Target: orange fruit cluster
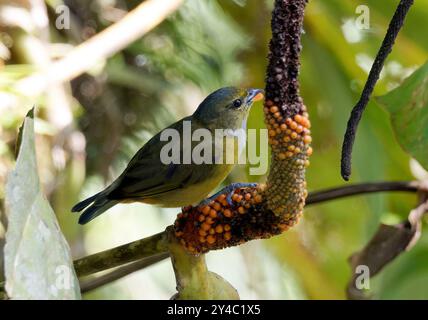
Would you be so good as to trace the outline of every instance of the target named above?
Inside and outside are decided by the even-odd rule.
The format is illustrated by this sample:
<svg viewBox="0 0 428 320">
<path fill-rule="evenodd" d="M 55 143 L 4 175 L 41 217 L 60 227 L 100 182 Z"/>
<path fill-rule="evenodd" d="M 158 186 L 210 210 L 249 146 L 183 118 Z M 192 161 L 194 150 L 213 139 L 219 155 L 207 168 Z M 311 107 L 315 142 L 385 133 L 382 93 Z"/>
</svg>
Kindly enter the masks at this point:
<svg viewBox="0 0 428 320">
<path fill-rule="evenodd" d="M 209 205 L 197 207 L 190 206 L 183 208 L 181 213 L 177 217 L 175 224 L 175 235 L 186 248 L 192 253 L 199 253 L 206 252 L 213 249 L 218 249 L 230 246 L 242 241 L 242 235 L 240 231 L 244 220 L 248 220 L 249 211 L 254 211 L 256 207 L 262 204 L 263 200 L 261 195 L 264 185 L 260 185 L 256 188 L 247 188 L 237 189 L 232 196 L 232 207 L 228 204 L 225 194 L 220 195 L 213 201 Z"/>
<path fill-rule="evenodd" d="M 302 214 L 305 201 L 307 195 L 305 177 L 305 168 L 310 165 L 308 159 L 312 152 L 310 145 L 312 140 L 310 129 L 311 126 L 306 108 L 302 103 L 299 107 L 300 113 L 285 117 L 283 111 L 271 101 L 267 100 L 264 107 L 265 121 L 269 134 L 269 143 L 272 149 L 272 160 L 267 185 L 266 197 L 269 209 L 273 211 L 277 216 L 283 217 L 284 226 L 290 227 L 296 223 Z"/>
<path fill-rule="evenodd" d="M 279 160 L 284 160 L 304 152 L 309 156 L 312 154 L 312 149 L 309 145 L 312 140 L 310 133 L 310 127 L 311 125 L 304 105 L 302 114 L 297 114 L 292 117 L 283 118 L 278 107 L 268 100 L 265 104 L 264 110 L 265 116 L 265 121 L 269 135 L 269 143 Z M 304 164 L 309 165 L 309 161 Z"/>
</svg>

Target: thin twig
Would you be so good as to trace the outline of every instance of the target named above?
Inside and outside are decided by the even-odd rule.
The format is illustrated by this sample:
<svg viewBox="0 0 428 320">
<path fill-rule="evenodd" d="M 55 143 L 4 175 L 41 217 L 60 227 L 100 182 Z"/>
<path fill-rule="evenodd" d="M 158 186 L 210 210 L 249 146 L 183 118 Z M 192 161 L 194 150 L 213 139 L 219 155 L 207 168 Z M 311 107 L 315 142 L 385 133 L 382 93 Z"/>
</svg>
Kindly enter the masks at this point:
<svg viewBox="0 0 428 320">
<path fill-rule="evenodd" d="M 106 284 L 113 282 L 130 274 L 145 268 L 165 259 L 169 257 L 168 251 L 163 253 L 145 258 L 118 268 L 103 275 L 89 279 L 80 281 L 81 294 L 98 288 Z"/>
<path fill-rule="evenodd" d="M 126 244 L 98 253 L 79 259 L 74 262 L 74 267 L 79 278 L 82 277 L 132 262 L 153 256 L 159 255 L 167 252 L 167 241 L 165 232 L 161 232 L 150 237 L 142 239 Z"/>
<path fill-rule="evenodd" d="M 376 182 L 356 184 L 350 185 L 329 189 L 322 191 L 313 192 L 309 193 L 306 201 L 306 205 L 310 205 L 331 200 L 333 200 L 345 197 L 363 194 L 379 192 L 393 191 L 416 192 L 421 190 L 428 191 L 428 188 L 423 183 L 416 181 L 400 181 L 394 182 Z"/>
<path fill-rule="evenodd" d="M 44 70 L 21 80 L 16 84 L 15 89 L 19 92 L 23 92 L 29 95 L 36 95 L 41 93 L 52 84 L 56 84 L 69 81 L 92 68 L 99 63 L 110 57 L 141 37 L 160 23 L 180 6 L 183 0 L 148 0 L 143 2 L 119 21 L 104 30 L 75 48 L 63 58 L 52 64 Z"/>
<path fill-rule="evenodd" d="M 389 25 L 387 32 L 370 71 L 360 98 L 356 105 L 354 106 L 347 124 L 347 129 L 345 134 L 342 148 L 341 169 L 341 174 L 344 180 L 348 181 L 351 174 L 351 162 L 352 150 L 358 125 L 364 111 L 369 101 L 371 95 L 378 80 L 385 61 L 387 57 L 392 50 L 395 40 L 404 22 L 406 16 L 410 8 L 414 2 L 414 0 L 401 0 Z"/>
</svg>

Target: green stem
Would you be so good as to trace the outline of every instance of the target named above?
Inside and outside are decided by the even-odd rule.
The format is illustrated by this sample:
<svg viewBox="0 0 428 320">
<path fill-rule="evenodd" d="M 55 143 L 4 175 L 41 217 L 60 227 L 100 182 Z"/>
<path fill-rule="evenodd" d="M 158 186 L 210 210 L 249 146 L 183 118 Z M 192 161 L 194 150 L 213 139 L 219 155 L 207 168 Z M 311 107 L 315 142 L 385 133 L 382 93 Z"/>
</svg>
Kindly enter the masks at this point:
<svg viewBox="0 0 428 320">
<path fill-rule="evenodd" d="M 152 236 L 108 250 L 85 257 L 75 261 L 74 265 L 76 272 L 79 277 L 83 277 L 94 273 L 112 268 L 134 261 L 152 256 L 161 255 L 167 252 L 166 232 L 162 232 Z"/>
<path fill-rule="evenodd" d="M 185 249 L 177 240 L 170 231 L 168 233 L 170 254 L 177 282 L 177 289 L 179 293 L 183 291 L 183 289 L 195 286 L 200 286 L 206 290 L 207 285 L 207 276 L 208 270 L 205 261 L 205 256 L 201 255 L 197 256 L 189 254 Z"/>
<path fill-rule="evenodd" d="M 90 279 L 85 279 L 80 281 L 80 288 L 82 294 L 87 292 L 98 288 L 106 284 L 111 283 L 128 275 L 132 273 L 140 270 L 152 265 L 169 257 L 169 253 L 165 252 L 157 255 L 147 257 L 114 269 L 100 276 L 87 277 Z"/>
<path fill-rule="evenodd" d="M 216 274 L 209 271 L 206 264 L 204 255 L 197 256 L 190 254 L 178 241 L 174 234 L 173 228 L 169 227 L 167 230 L 169 246 L 168 247 L 170 253 L 171 259 L 175 274 L 178 292 L 173 299 L 193 300 L 198 299 L 204 300 L 209 299 L 240 299 L 237 291 L 225 280 Z"/>
</svg>

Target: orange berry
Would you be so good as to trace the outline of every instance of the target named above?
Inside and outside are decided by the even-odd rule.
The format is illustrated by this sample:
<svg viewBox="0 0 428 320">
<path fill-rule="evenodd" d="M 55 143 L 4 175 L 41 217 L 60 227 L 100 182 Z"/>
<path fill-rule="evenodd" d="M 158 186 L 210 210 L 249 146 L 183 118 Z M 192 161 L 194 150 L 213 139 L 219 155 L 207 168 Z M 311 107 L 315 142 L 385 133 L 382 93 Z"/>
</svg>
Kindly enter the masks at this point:
<svg viewBox="0 0 428 320">
<path fill-rule="evenodd" d="M 292 119 L 291 118 L 287 118 L 285 122 L 287 126 L 290 126 L 291 122 L 292 124 Z"/>
<path fill-rule="evenodd" d="M 217 211 L 221 210 L 221 204 L 219 202 L 215 202 L 212 206 L 213 209 Z M 210 212 L 210 216 L 211 214 L 212 209 Z"/>
<path fill-rule="evenodd" d="M 217 225 L 215 229 L 215 232 L 218 233 L 222 233 L 224 229 L 222 225 Z"/>
<path fill-rule="evenodd" d="M 212 218 L 216 218 L 217 216 L 217 211 L 215 209 L 211 209 L 209 213 L 209 216 Z M 218 210 L 222 209 L 221 208 L 220 206 Z"/>
<path fill-rule="evenodd" d="M 304 143 L 307 144 L 311 143 L 312 139 L 310 135 L 305 135 L 303 141 L 304 139 Z"/>
<path fill-rule="evenodd" d="M 312 147 L 309 147 L 307 150 L 307 154 L 308 156 L 312 155 L 313 151 Z"/>
<path fill-rule="evenodd" d="M 201 229 L 207 231 L 211 228 L 210 224 L 209 224 L 206 222 L 204 222 L 203 224 L 202 222 Z"/>
<path fill-rule="evenodd" d="M 290 145 L 290 147 L 289 145 L 287 149 L 290 151 L 294 151 L 295 147 L 294 145 Z"/>
<path fill-rule="evenodd" d="M 217 200 L 221 202 L 222 200 L 226 199 L 226 195 L 224 194 L 220 194 L 217 198 Z"/>
<path fill-rule="evenodd" d="M 246 199 L 244 200 L 248 200 L 247 201 L 251 199 L 251 194 L 250 193 L 246 193 L 244 197 Z"/>
<path fill-rule="evenodd" d="M 238 208 L 238 212 L 241 214 L 244 214 L 245 212 L 245 208 L 241 206 Z"/>
<path fill-rule="evenodd" d="M 290 125 L 290 128 L 293 130 L 295 130 L 297 127 L 298 126 L 296 122 L 292 121 Z"/>
<path fill-rule="evenodd" d="M 223 213 L 224 216 L 228 218 L 229 218 L 233 215 L 232 214 L 231 210 L 227 209 L 225 209 Z"/>
<path fill-rule="evenodd" d="M 302 124 L 305 128 L 309 128 L 310 126 L 310 121 L 308 119 L 304 118 L 304 120 Z"/>
<path fill-rule="evenodd" d="M 287 129 L 287 125 L 283 123 L 283 124 L 280 125 L 280 129 L 283 131 L 285 131 Z"/>
<path fill-rule="evenodd" d="M 301 152 L 301 149 L 297 147 L 296 149 L 295 147 L 294 153 L 297 154 Z"/>
<path fill-rule="evenodd" d="M 214 236 L 210 235 L 206 238 L 208 239 L 206 239 L 209 244 L 213 244 L 216 240 Z"/>
<path fill-rule="evenodd" d="M 286 152 L 286 157 L 290 158 L 291 157 L 293 156 L 293 152 L 289 151 Z"/>
<path fill-rule="evenodd" d="M 198 216 L 198 220 L 199 222 L 203 222 L 205 220 L 205 216 L 201 214 L 201 215 Z"/>
<path fill-rule="evenodd" d="M 268 135 L 272 137 L 276 136 L 276 131 L 271 129 L 272 130 L 269 130 L 268 134 L 270 134 Z"/>
<path fill-rule="evenodd" d="M 303 119 L 304 118 L 300 115 L 298 114 L 294 116 L 294 120 L 299 123 L 301 123 Z"/>
<path fill-rule="evenodd" d="M 303 132 L 304 128 L 302 127 L 304 126 L 298 125 L 296 129 L 296 132 L 299 133 Z"/>
<path fill-rule="evenodd" d="M 277 106 L 273 106 L 270 108 L 270 112 L 273 113 L 279 112 L 277 111 L 279 110 Z"/>
<path fill-rule="evenodd" d="M 287 231 L 289 228 L 289 226 L 285 224 L 281 224 L 278 226 L 281 231 Z"/>
<path fill-rule="evenodd" d="M 291 138 L 293 139 L 297 139 L 298 135 L 296 132 L 292 132 L 291 134 Z"/>
<path fill-rule="evenodd" d="M 239 195 L 237 194 L 233 194 L 232 196 L 232 200 L 236 202 L 238 202 Z"/>
<path fill-rule="evenodd" d="M 279 118 L 281 116 L 280 112 L 276 112 L 273 114 L 274 118 Z"/>
<path fill-rule="evenodd" d="M 201 211 L 202 211 L 203 214 L 206 215 L 209 213 L 210 209 L 210 207 L 208 206 L 204 206 Z"/>
<path fill-rule="evenodd" d="M 224 236 L 223 236 L 226 241 L 230 240 L 231 238 L 231 233 L 229 232 L 224 233 Z"/>
<path fill-rule="evenodd" d="M 254 198 L 256 203 L 261 203 L 262 201 L 262 196 L 258 194 L 259 195 L 254 196 L 256 197 Z"/>
<path fill-rule="evenodd" d="M 215 234 L 215 230 L 216 229 L 212 228 L 209 230 L 209 234 L 211 235 Z"/>
<path fill-rule="evenodd" d="M 230 225 L 226 224 L 224 227 L 225 232 L 226 231 L 230 231 L 231 228 Z"/>
<path fill-rule="evenodd" d="M 205 237 L 200 236 L 199 239 L 200 242 L 203 243 L 206 241 Z"/>
<path fill-rule="evenodd" d="M 201 229 L 200 229 L 198 233 L 199 233 L 200 236 L 206 236 L 207 234 L 207 232 L 205 230 Z"/>
</svg>

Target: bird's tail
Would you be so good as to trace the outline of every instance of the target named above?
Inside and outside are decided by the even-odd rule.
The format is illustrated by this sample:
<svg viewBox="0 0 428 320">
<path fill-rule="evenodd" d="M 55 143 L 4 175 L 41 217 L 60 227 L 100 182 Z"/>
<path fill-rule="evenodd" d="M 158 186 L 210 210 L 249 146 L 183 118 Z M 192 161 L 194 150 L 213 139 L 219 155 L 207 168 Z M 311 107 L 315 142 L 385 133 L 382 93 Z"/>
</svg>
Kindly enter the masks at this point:
<svg viewBox="0 0 428 320">
<path fill-rule="evenodd" d="M 78 212 L 83 211 L 79 218 L 79 224 L 85 224 L 92 220 L 104 212 L 118 203 L 120 201 L 108 199 L 103 191 L 99 193 L 94 195 L 76 204 L 71 210 L 73 212 Z"/>
</svg>

